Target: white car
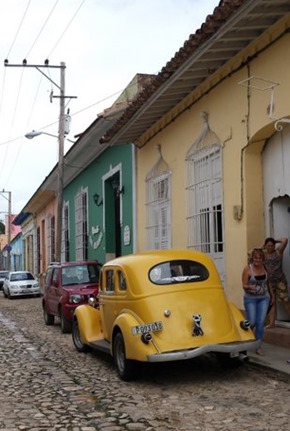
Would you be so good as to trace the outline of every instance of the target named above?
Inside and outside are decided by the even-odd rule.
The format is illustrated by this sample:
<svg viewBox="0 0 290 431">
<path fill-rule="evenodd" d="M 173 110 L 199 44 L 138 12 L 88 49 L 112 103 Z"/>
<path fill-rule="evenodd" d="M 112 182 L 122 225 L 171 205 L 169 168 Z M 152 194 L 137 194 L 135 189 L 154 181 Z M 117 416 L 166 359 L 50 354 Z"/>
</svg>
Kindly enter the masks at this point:
<svg viewBox="0 0 290 431">
<path fill-rule="evenodd" d="M 41 292 L 40 287 L 38 282 L 31 272 L 23 271 L 11 271 L 6 277 L 3 284 L 3 290 L 4 296 L 10 298 L 14 297 L 27 296 L 40 296 Z"/>
</svg>

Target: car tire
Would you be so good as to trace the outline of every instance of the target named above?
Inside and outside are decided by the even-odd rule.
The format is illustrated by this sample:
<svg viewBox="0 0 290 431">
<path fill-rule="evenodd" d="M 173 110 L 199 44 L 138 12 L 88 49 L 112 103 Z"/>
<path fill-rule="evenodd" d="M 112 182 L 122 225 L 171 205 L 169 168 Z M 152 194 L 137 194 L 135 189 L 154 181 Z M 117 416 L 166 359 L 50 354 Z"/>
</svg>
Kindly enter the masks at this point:
<svg viewBox="0 0 290 431">
<path fill-rule="evenodd" d="M 79 327 L 77 319 L 74 319 L 74 320 L 72 324 L 72 335 L 73 343 L 75 347 L 78 352 L 85 353 L 89 351 L 89 346 L 83 343 L 80 336 Z"/>
<path fill-rule="evenodd" d="M 45 302 L 43 305 L 43 313 L 45 324 L 48 326 L 50 326 L 54 324 L 55 317 L 52 315 L 48 313 L 47 308 Z"/>
<path fill-rule="evenodd" d="M 72 329 L 72 326 L 71 321 L 67 320 L 64 315 L 62 311 L 62 309 L 61 308 L 59 314 L 60 320 L 60 324 L 62 333 L 71 333 Z"/>
<path fill-rule="evenodd" d="M 136 361 L 128 360 L 126 357 L 125 345 L 123 337 L 121 332 L 117 332 L 114 338 L 113 343 L 113 356 L 115 365 L 119 376 L 122 380 L 127 381 L 133 380 L 137 375 L 137 366 Z"/>
</svg>

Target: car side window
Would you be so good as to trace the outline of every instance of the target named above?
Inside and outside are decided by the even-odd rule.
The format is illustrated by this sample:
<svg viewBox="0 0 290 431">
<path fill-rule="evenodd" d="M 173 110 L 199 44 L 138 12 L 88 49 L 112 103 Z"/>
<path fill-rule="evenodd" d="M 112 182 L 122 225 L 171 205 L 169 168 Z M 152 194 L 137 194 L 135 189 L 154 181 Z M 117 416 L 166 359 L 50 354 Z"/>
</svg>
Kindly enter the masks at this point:
<svg viewBox="0 0 290 431">
<path fill-rule="evenodd" d="M 126 291 L 127 288 L 125 275 L 122 273 L 124 272 L 118 271 L 119 290 L 124 291 Z"/>
<path fill-rule="evenodd" d="M 59 272 L 58 268 L 55 268 L 53 272 L 52 279 L 52 284 L 53 286 L 57 286 L 58 284 L 58 272 Z"/>
<path fill-rule="evenodd" d="M 112 270 L 107 270 L 105 273 L 105 291 L 108 292 L 114 292 L 115 288 L 114 283 L 114 271 Z"/>
</svg>

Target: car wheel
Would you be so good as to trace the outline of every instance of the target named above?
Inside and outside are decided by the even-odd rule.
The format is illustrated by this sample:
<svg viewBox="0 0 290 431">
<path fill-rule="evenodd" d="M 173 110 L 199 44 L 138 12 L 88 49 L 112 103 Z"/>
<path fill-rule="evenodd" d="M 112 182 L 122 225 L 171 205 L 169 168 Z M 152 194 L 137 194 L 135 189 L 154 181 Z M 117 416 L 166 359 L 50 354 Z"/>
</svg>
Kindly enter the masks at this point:
<svg viewBox="0 0 290 431">
<path fill-rule="evenodd" d="M 74 345 L 78 352 L 88 352 L 89 350 L 89 346 L 83 343 L 80 336 L 79 327 L 77 319 L 74 319 L 73 323 L 72 324 L 72 337 Z"/>
<path fill-rule="evenodd" d="M 119 376 L 122 380 L 127 381 L 131 380 L 135 378 L 137 374 L 137 365 L 135 361 L 129 360 L 126 358 L 125 345 L 123 337 L 121 332 L 119 332 L 114 336 L 113 347 L 113 356 L 115 365 Z"/>
<path fill-rule="evenodd" d="M 55 317 L 52 315 L 48 313 L 47 308 L 45 302 L 43 305 L 43 313 L 45 324 L 48 326 L 50 326 L 54 324 Z"/>
<path fill-rule="evenodd" d="M 61 309 L 60 310 L 60 321 L 61 329 L 62 333 L 70 333 L 72 329 L 72 325 L 70 321 L 66 319 Z"/>
</svg>

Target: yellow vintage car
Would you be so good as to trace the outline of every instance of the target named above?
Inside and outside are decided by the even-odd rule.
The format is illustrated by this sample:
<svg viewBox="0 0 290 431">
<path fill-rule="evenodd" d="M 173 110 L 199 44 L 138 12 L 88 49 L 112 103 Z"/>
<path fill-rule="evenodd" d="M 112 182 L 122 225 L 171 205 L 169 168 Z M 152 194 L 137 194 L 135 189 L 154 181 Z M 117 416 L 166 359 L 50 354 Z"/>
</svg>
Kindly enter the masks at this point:
<svg viewBox="0 0 290 431">
<path fill-rule="evenodd" d="M 209 256 L 200 252 L 189 250 L 157 250 L 120 257 L 104 264 L 101 271 L 98 299 L 89 304 L 78 306 L 75 311 L 72 332 L 73 341 L 77 351 L 84 352 L 92 348 L 107 352 L 112 355 L 120 379 L 129 380 L 137 376 L 140 362 L 164 362 L 189 359 L 212 352 L 231 361 L 247 359 L 247 351 L 258 349 L 260 342 L 256 340 L 249 323 L 238 308 L 227 300 L 219 275 L 213 262 Z"/>
</svg>

